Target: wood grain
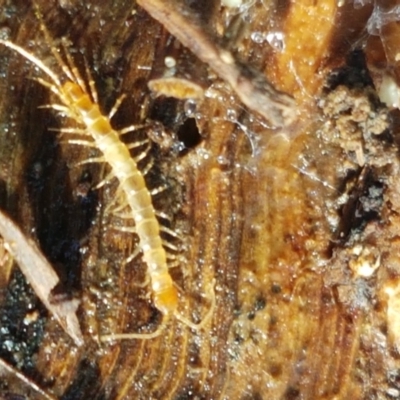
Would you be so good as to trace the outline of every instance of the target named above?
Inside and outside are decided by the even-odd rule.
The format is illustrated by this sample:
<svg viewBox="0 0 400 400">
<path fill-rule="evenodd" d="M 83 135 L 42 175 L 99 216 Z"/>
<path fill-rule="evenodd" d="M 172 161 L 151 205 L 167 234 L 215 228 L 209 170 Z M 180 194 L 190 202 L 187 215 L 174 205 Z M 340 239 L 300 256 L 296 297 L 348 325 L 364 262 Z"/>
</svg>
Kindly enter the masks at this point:
<svg viewBox="0 0 400 400">
<path fill-rule="evenodd" d="M 115 129 L 141 122 L 149 126 L 125 138 L 129 141 L 144 138 L 151 129 L 153 167 L 147 177 L 149 187 L 167 187 L 154 198 L 157 208 L 170 216 L 165 224 L 182 238 L 168 238 L 178 263 L 170 272 L 180 292 L 179 312 L 198 322 L 209 308 L 206 286 L 215 279 L 216 308 L 210 323 L 202 330 L 192 330 L 173 318 L 162 336 L 154 339 L 99 343 L 98 336 L 115 332 L 150 332 L 158 328 L 162 318 L 152 304 L 142 257 L 125 262 L 136 246 L 135 236 L 117 229 L 130 224 L 107 209 L 115 196 L 115 185 L 94 189 L 107 172 L 103 165 L 77 165 L 96 153 L 93 149 L 70 145 L 48 128 L 72 127 L 74 123 L 38 106 L 51 103 L 53 96 L 33 79 L 38 71 L 8 49 L 0 47 L 0 206 L 13 217 L 27 237 L 35 240 L 63 282 L 61 294 L 72 294 L 81 300 L 78 316 L 86 344 L 78 349 L 41 304 L 16 267 L 0 279 L 0 358 L 13 369 L 27 378 L 23 386 L 0 383 L 0 397 L 11 399 L 17 395 L 30 399 L 29 382 L 35 383 L 48 397 L 64 399 L 375 399 L 400 397 L 397 323 L 399 270 L 398 250 L 399 168 L 396 141 L 396 112 L 391 112 L 378 101 L 361 47 L 372 5 L 356 8 L 353 2 L 319 1 L 259 1 L 244 3 L 240 10 L 221 7 L 219 2 L 205 1 L 189 10 L 197 16 L 197 28 L 211 33 L 221 47 L 295 99 L 299 111 L 290 127 L 272 131 L 265 119 L 242 104 L 236 93 L 191 49 L 184 49 L 178 40 L 133 1 L 36 1 L 57 47 L 62 36 L 69 38 L 74 59 L 83 72 L 85 55 L 96 82 L 103 108 L 107 111 L 122 92 L 127 95 L 113 121 Z M 30 4 L 19 0 L 0 0 L 0 35 L 28 49 L 54 68 L 55 64 Z M 193 101 L 152 95 L 147 84 L 165 57 L 177 54 L 177 69 L 197 74 L 192 81 L 206 83 L 204 98 Z M 270 45 L 271 35 L 281 32 L 283 42 Z M 373 46 L 369 43 L 367 59 L 372 61 Z"/>
</svg>

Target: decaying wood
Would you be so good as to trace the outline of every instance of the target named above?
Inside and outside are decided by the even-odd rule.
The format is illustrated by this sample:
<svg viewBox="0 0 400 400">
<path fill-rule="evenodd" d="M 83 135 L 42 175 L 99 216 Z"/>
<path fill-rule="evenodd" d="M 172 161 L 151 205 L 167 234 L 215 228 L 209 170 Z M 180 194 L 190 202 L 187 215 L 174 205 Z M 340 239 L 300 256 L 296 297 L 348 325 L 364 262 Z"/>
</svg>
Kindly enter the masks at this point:
<svg viewBox="0 0 400 400">
<path fill-rule="evenodd" d="M 77 346 L 83 345 L 83 339 L 76 313 L 79 304 L 78 300 L 68 300 L 56 301 L 51 299 L 54 298 L 53 291 L 60 283 L 59 278 L 50 264 L 44 256 L 33 240 L 27 238 L 21 230 L 4 212 L 0 211 L 0 234 L 5 241 L 5 247 L 15 260 L 28 281 L 37 295 L 49 311 L 56 319 L 67 333 L 73 340 Z"/>
<path fill-rule="evenodd" d="M 179 2 L 167 2 L 160 0 L 137 0 L 139 4 L 154 18 L 161 23 L 183 44 L 196 54 L 201 60 L 209 65 L 220 77 L 228 82 L 241 100 L 246 105 L 253 111 L 260 114 L 275 127 L 287 126 L 296 119 L 296 108 L 294 100 L 290 96 L 275 89 L 262 73 L 249 66 L 238 61 L 230 51 L 218 45 L 218 39 L 210 34 L 199 21 L 196 15 Z"/>
<path fill-rule="evenodd" d="M 41 249 L 64 282 L 72 286 L 81 303 L 78 316 L 85 342 L 77 351 L 54 318 L 46 318 L 43 324 L 24 325 L 39 312 L 17 273 L 4 274 L 0 282 L 0 356 L 12 369 L 6 381 L 17 371 L 55 399 L 211 399 L 348 400 L 399 398 L 400 220 L 400 165 L 398 157 L 398 110 L 390 112 L 379 100 L 371 79 L 390 72 L 396 82 L 397 66 L 395 46 L 398 29 L 396 21 L 382 27 L 379 36 L 368 36 L 367 24 L 374 7 L 382 2 L 322 0 L 312 1 L 246 1 L 230 9 L 217 2 L 191 2 L 190 20 L 172 28 L 173 37 L 132 0 L 92 0 L 84 6 L 76 0 L 51 1 L 36 0 L 56 45 L 62 36 L 67 36 L 79 67 L 85 68 L 80 56 L 84 53 L 99 90 L 100 102 L 106 113 L 122 92 L 127 95 L 112 122 L 116 129 L 136 123 L 151 127 L 126 136 L 126 140 L 154 139 L 150 155 L 154 162 L 146 177 L 149 188 L 167 188 L 153 197 L 157 209 L 169 217 L 162 220 L 177 236 L 167 236 L 175 266 L 170 273 L 180 292 L 179 311 L 199 322 L 210 305 L 204 290 L 215 278 L 216 307 L 209 325 L 200 332 L 173 321 L 158 339 L 99 343 L 98 336 L 112 332 L 145 332 L 156 330 L 161 321 L 146 283 L 146 267 L 139 256 L 127 263 L 136 246 L 134 236 L 117 229 L 133 225 L 110 211 L 116 197 L 116 184 L 94 189 L 106 174 L 101 165 L 78 164 L 95 155 L 90 147 L 72 147 L 48 128 L 75 128 L 51 110 L 36 108 L 55 100 L 32 79 L 39 71 L 0 47 L 0 205 L 17 216 L 26 233 L 33 230 Z M 299 110 L 294 123 L 279 130 L 268 129 L 255 111 L 244 109 L 233 90 L 212 72 L 207 77 L 206 95 L 200 100 L 153 95 L 147 87 L 154 71 L 170 54 L 161 44 L 174 48 L 179 34 L 200 34 L 203 50 L 209 46 L 210 30 L 222 37 L 222 47 L 267 76 L 269 82 L 295 98 Z M 31 6 L 25 2 L 0 0 L 0 34 L 54 65 Z M 200 73 L 210 60 L 184 57 L 192 74 Z M 180 3 L 176 3 L 167 21 L 182 17 Z M 270 45 L 271 36 L 282 38 L 277 46 Z M 30 398 L 26 387 L 15 393 Z M 8 393 L 0 380 L 0 397 Z M 215 44 L 210 55 L 222 49 Z"/>
</svg>

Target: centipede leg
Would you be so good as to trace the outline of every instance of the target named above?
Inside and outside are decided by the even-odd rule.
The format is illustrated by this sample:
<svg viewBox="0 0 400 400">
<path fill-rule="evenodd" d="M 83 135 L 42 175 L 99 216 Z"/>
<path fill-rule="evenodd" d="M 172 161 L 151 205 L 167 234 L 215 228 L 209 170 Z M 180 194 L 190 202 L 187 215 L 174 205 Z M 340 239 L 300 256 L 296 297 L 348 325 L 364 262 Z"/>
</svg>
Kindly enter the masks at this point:
<svg viewBox="0 0 400 400">
<path fill-rule="evenodd" d="M 136 226 L 132 226 L 128 227 L 126 226 L 124 227 L 115 227 L 115 229 L 121 231 L 121 232 L 130 233 L 136 234 L 137 232 L 136 228 L 134 227 Z"/>
<path fill-rule="evenodd" d="M 130 211 L 129 205 L 126 203 L 118 204 L 119 199 L 118 198 L 118 193 L 116 193 L 112 200 L 110 202 L 106 207 L 105 211 L 112 214 L 117 217 L 121 219 L 132 219 L 132 215 Z M 124 213 L 121 211 L 125 210 L 126 209 L 128 210 Z"/>
<path fill-rule="evenodd" d="M 138 156 L 133 157 L 136 163 L 137 163 L 142 160 L 146 158 L 148 155 L 151 148 L 151 144 L 149 143 L 147 147 L 137 155 Z"/>
<path fill-rule="evenodd" d="M 105 342 L 119 340 L 146 339 L 144 340 L 156 338 L 161 335 L 161 334 L 164 330 L 167 324 L 167 323 L 165 316 L 164 319 L 161 324 L 156 331 L 155 331 L 151 333 L 126 333 L 114 334 L 102 335 L 99 337 L 100 341 Z"/>
<path fill-rule="evenodd" d="M 56 111 L 61 114 L 65 115 L 69 115 L 70 112 L 68 107 L 64 106 L 60 104 L 46 104 L 38 106 L 39 109 L 52 109 Z"/>
<path fill-rule="evenodd" d="M 215 310 L 216 302 L 215 292 L 214 288 L 215 284 L 215 279 L 213 279 L 211 283 L 207 286 L 209 286 L 207 292 L 208 292 L 207 297 L 211 297 L 211 300 L 210 307 L 206 314 L 203 318 L 199 323 L 195 323 L 191 321 L 182 315 L 178 313 L 175 314 L 175 317 L 181 322 L 186 325 L 193 330 L 199 330 L 203 328 L 210 320 Z"/>
<path fill-rule="evenodd" d="M 156 209 L 155 213 L 157 217 L 166 221 L 171 222 L 172 220 L 170 216 L 164 212 L 160 211 L 157 211 Z"/>
<path fill-rule="evenodd" d="M 134 286 L 140 288 L 144 288 L 150 285 L 150 277 L 147 275 L 145 279 L 142 283 L 135 283 Z"/>
<path fill-rule="evenodd" d="M 162 225 L 160 227 L 160 231 L 167 233 L 169 235 L 175 239 L 179 240 L 180 241 L 184 241 L 184 240 L 181 235 L 180 235 L 174 231 Z"/>
<path fill-rule="evenodd" d="M 58 86 L 49 82 L 42 78 L 38 77 L 34 78 L 31 78 L 35 81 L 39 83 L 43 86 L 47 88 L 59 98 L 63 103 L 68 104 L 68 101 L 65 96 L 60 90 Z M 66 108 L 67 112 L 66 113 L 67 116 L 70 116 L 71 114 L 68 110 L 68 108 Z"/>
<path fill-rule="evenodd" d="M 168 259 L 168 269 L 176 268 L 177 267 L 181 266 L 181 264 L 180 260 L 176 259 L 172 261 L 169 261 L 169 256 Z"/>
<path fill-rule="evenodd" d="M 148 126 L 147 124 L 134 124 L 136 125 L 131 125 L 117 131 L 116 132 L 121 136 L 129 133 L 134 132 L 140 129 L 142 129 Z"/>
<path fill-rule="evenodd" d="M 89 92 L 93 97 L 93 93 L 87 90 L 87 87 L 84 80 L 81 75 L 72 58 L 70 53 L 69 53 L 67 44 L 65 38 L 61 38 L 61 44 L 67 61 L 66 64 L 60 56 L 60 64 L 63 68 L 63 69 L 67 76 L 69 76 L 72 81 L 78 84 L 81 89 L 85 92 Z M 94 95 L 97 96 L 97 93 Z"/>
<path fill-rule="evenodd" d="M 146 165 L 143 167 L 142 171 L 142 175 L 145 176 L 147 175 L 149 171 L 153 168 L 154 162 L 152 158 L 148 160 Z"/>
<path fill-rule="evenodd" d="M 88 79 L 89 88 L 90 90 L 90 94 L 93 100 L 97 103 L 99 102 L 99 98 L 95 84 L 95 82 L 91 73 L 86 57 L 84 57 L 85 72 Z"/>
<path fill-rule="evenodd" d="M 115 210 L 112 210 L 111 213 L 118 218 L 128 220 L 132 220 L 132 216 L 131 212 L 127 211 L 128 212 L 122 213 L 118 212 L 118 209 L 116 213 Z"/>
<path fill-rule="evenodd" d="M 79 145 L 82 146 L 94 148 L 98 148 L 97 147 L 93 142 L 87 140 L 81 139 L 68 139 L 62 142 L 66 142 L 69 144 Z M 81 165 L 82 163 L 80 164 L 78 163 L 77 165 Z M 86 162 L 82 162 L 84 163 Z"/>
<path fill-rule="evenodd" d="M 144 140 L 133 142 L 126 145 L 128 149 L 132 150 L 133 149 L 141 147 L 145 145 L 149 145 L 149 141 L 148 139 L 144 139 Z"/>
<path fill-rule="evenodd" d="M 108 173 L 105 178 L 100 181 L 96 186 L 96 187 L 94 188 L 99 189 L 105 185 L 109 183 L 115 178 L 115 175 L 112 170 L 111 172 Z"/>
<path fill-rule="evenodd" d="M 179 251 L 179 248 L 176 246 L 172 244 L 165 240 L 162 240 L 162 242 L 163 246 L 169 249 L 170 250 L 177 252 Z"/>
<path fill-rule="evenodd" d="M 104 157 L 102 156 L 98 157 L 92 157 L 81 161 L 76 163 L 77 166 L 81 165 L 93 163 L 104 163 L 105 161 Z"/>
<path fill-rule="evenodd" d="M 166 185 L 162 185 L 160 186 L 155 188 L 150 191 L 151 196 L 153 197 L 159 194 L 160 193 L 161 193 L 168 189 L 168 186 Z"/>
<path fill-rule="evenodd" d="M 89 133 L 88 135 L 87 129 L 75 128 L 70 128 L 64 127 L 66 128 L 51 128 L 47 129 L 50 131 L 57 132 L 62 134 L 66 133 L 67 134 L 72 134 L 83 135 L 87 136 L 92 137 Z"/>
<path fill-rule="evenodd" d="M 130 256 L 125 259 L 127 260 L 125 260 L 127 264 L 129 263 L 139 255 L 141 251 L 140 247 L 137 247 L 134 251 Z M 137 286 L 142 287 L 147 286 L 148 281 L 146 278 L 146 285 L 141 286 L 137 285 Z"/>
<path fill-rule="evenodd" d="M 115 114 L 117 112 L 123 101 L 126 97 L 126 94 L 123 94 L 119 96 L 115 102 L 108 115 L 108 119 L 110 119 L 111 120 Z"/>
</svg>

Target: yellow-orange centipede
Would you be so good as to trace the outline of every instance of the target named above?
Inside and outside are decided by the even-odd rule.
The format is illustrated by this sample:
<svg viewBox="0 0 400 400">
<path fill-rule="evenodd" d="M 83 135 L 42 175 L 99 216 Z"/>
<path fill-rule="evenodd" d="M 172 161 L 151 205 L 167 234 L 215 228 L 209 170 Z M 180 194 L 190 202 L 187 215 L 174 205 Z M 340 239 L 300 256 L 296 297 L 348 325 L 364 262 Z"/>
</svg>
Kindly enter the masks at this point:
<svg viewBox="0 0 400 400">
<path fill-rule="evenodd" d="M 199 324 L 192 323 L 177 312 L 178 300 L 178 292 L 169 273 L 167 262 L 167 255 L 162 243 L 160 232 L 160 225 L 153 206 L 151 194 L 146 185 L 143 174 L 138 168 L 136 161 L 131 156 L 128 145 L 121 141 L 119 132 L 113 129 L 110 122 L 111 112 L 109 116 L 104 115 L 100 110 L 93 81 L 89 82 L 90 91 L 86 86 L 76 67 L 72 65 L 71 57 L 66 53 L 68 63 L 64 61 L 57 51 L 52 46 L 52 52 L 66 75 L 64 84 L 55 73 L 37 57 L 10 41 L 0 40 L 1 44 L 15 51 L 35 65 L 50 78 L 50 82 L 40 78 L 37 81 L 48 88 L 58 97 L 62 104 L 53 107 L 84 126 L 84 130 L 78 132 L 90 137 L 94 144 L 101 152 L 103 161 L 111 167 L 112 175 L 119 181 L 119 190 L 123 193 L 135 224 L 135 230 L 139 239 L 139 246 L 148 269 L 151 285 L 154 304 L 164 317 L 163 323 L 157 331 L 150 333 L 133 333 L 105 335 L 100 338 L 104 340 L 138 338 L 150 338 L 158 336 L 170 316 L 174 315 L 180 320 L 192 328 L 196 328 L 202 325 L 210 316 L 214 307 L 214 294 L 210 309 L 203 321 Z M 49 38 L 46 28 L 42 26 L 46 37 Z"/>
</svg>

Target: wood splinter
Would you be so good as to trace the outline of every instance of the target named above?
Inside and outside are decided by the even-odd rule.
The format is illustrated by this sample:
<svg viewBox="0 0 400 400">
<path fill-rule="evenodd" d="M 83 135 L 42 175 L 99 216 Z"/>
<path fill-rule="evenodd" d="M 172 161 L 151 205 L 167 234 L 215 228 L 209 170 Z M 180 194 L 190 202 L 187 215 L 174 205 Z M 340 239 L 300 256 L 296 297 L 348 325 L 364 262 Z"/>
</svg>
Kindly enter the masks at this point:
<svg viewBox="0 0 400 400">
<path fill-rule="evenodd" d="M 240 99 L 245 105 L 268 120 L 275 127 L 284 127 L 289 125 L 296 119 L 296 102 L 291 96 L 275 89 L 262 73 L 238 61 L 231 52 L 218 45 L 215 37 L 206 31 L 191 11 L 179 3 L 162 0 L 138 0 L 137 3 L 141 6 L 155 19 L 159 22 L 186 47 L 190 49 L 198 58 L 209 65 L 219 77 L 229 83 Z"/>
<path fill-rule="evenodd" d="M 18 226 L 4 213 L 0 210 L 0 234 L 3 238 L 5 242 L 5 247 L 18 264 L 20 269 L 38 297 L 49 311 L 56 319 L 64 330 L 71 338 L 77 346 L 82 346 L 84 342 L 76 313 L 79 303 L 77 299 L 52 302 L 52 291 L 60 282 L 59 278 L 50 264 L 33 240 L 27 238 Z"/>
</svg>

